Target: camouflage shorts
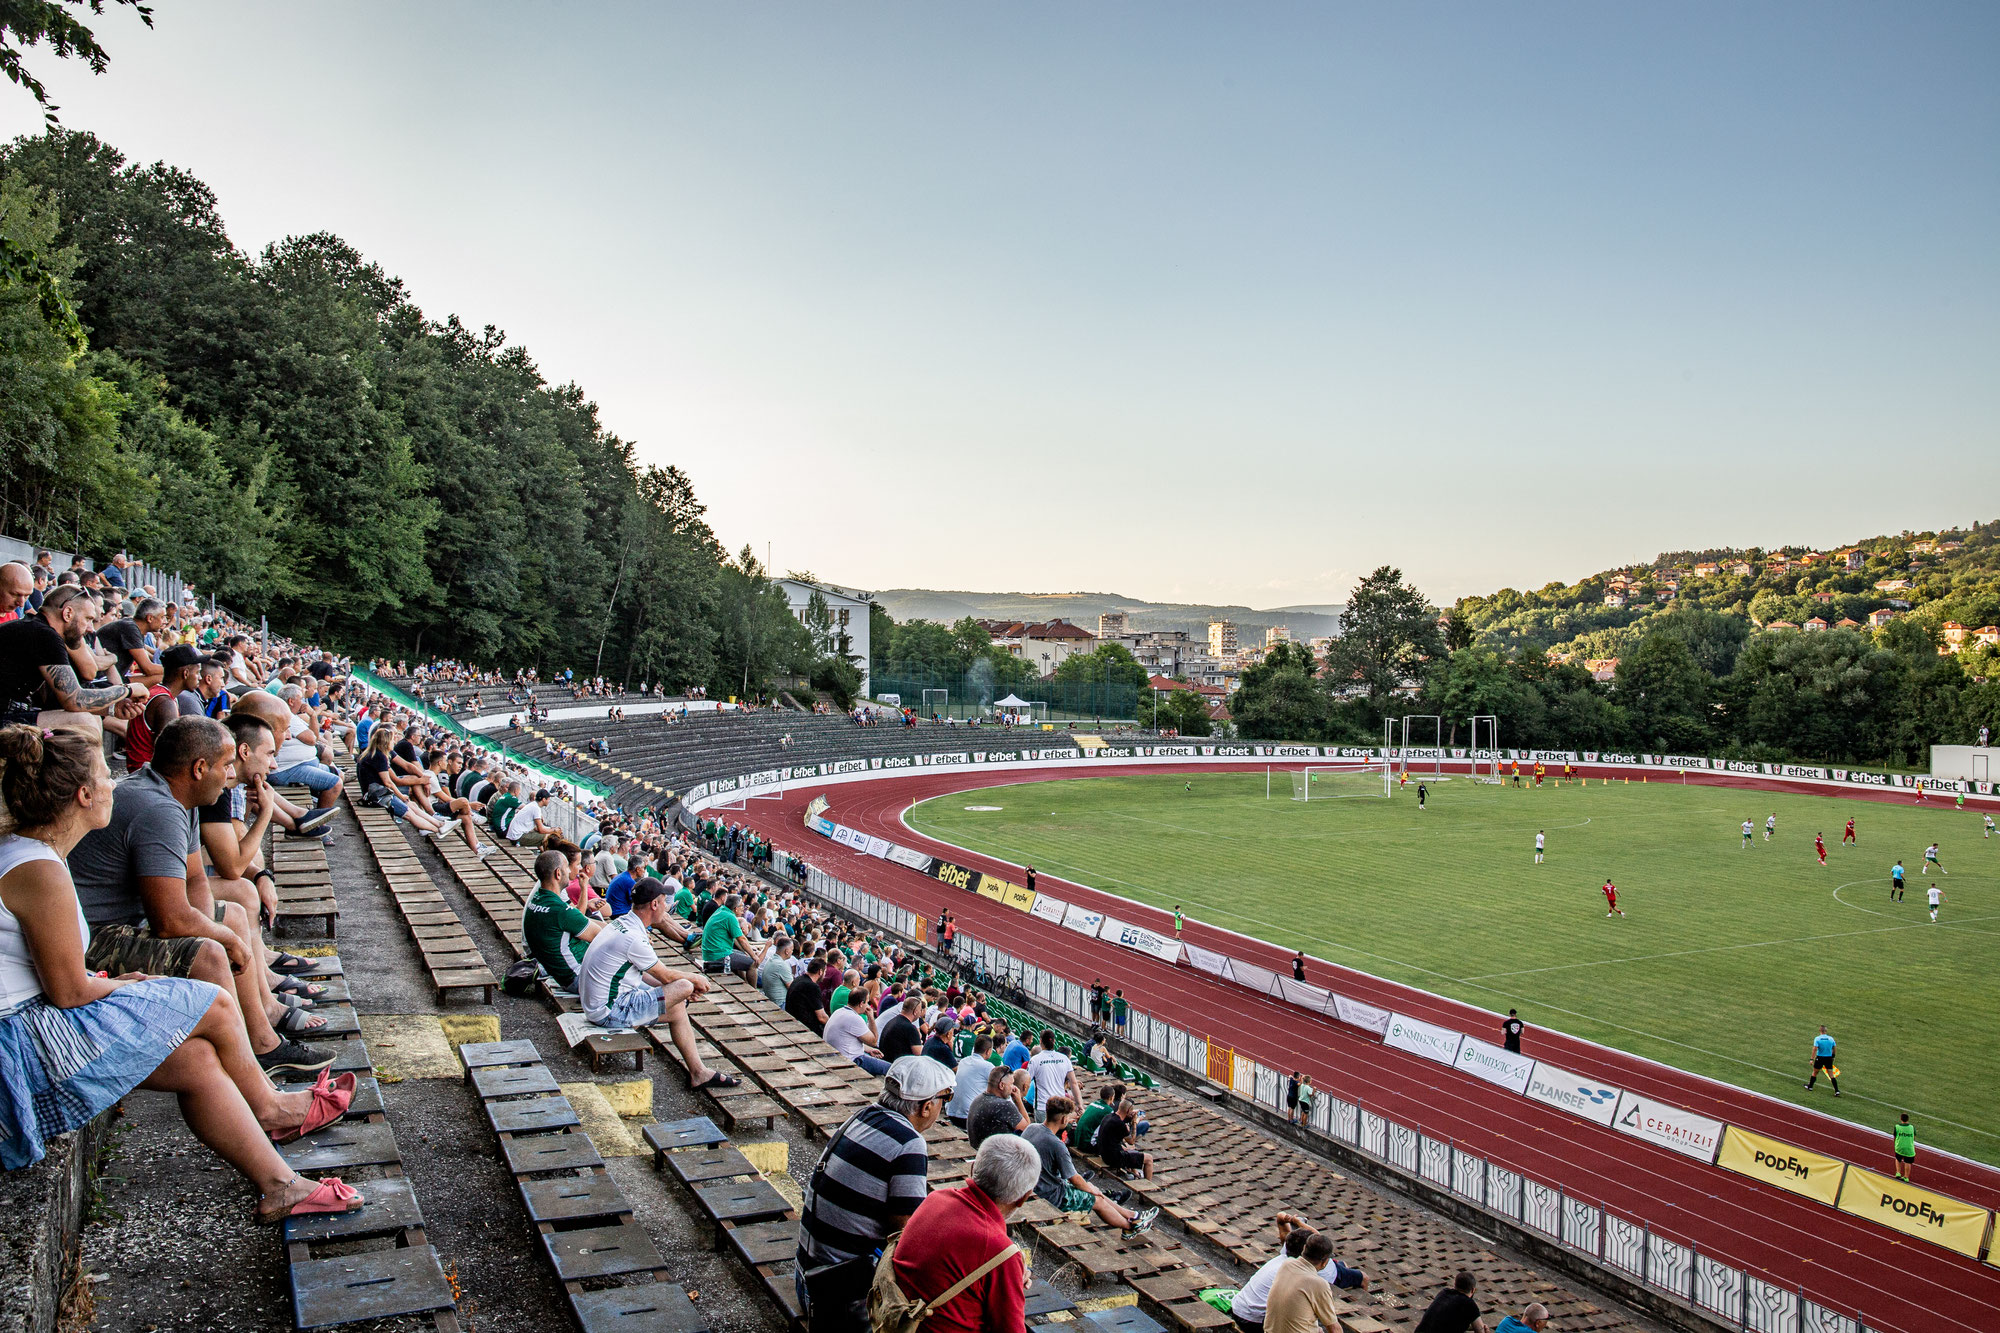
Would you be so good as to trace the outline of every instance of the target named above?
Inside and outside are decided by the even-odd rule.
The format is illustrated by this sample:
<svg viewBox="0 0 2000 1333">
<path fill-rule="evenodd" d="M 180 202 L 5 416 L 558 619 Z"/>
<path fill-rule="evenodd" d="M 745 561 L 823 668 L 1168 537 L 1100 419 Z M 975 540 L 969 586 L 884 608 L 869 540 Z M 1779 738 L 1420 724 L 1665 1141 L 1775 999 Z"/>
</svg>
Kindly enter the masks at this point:
<svg viewBox="0 0 2000 1333">
<path fill-rule="evenodd" d="M 190 976 L 203 941 L 201 937 L 156 938 L 147 927 L 113 925 L 93 929 L 85 960 L 87 970 L 105 972 L 114 977 L 133 972 L 142 972 L 149 975 L 185 978 Z"/>
</svg>

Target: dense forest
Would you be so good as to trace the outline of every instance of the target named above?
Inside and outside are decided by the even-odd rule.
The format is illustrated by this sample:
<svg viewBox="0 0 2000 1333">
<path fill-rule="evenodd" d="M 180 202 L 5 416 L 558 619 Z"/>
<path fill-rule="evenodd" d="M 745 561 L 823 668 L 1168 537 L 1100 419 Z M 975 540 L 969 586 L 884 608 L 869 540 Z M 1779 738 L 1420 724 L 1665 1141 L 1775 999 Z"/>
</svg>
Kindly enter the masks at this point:
<svg viewBox="0 0 2000 1333">
<path fill-rule="evenodd" d="M 677 467 L 642 466 L 579 386 L 546 383 L 528 352 L 494 329 L 427 317 L 398 280 L 332 234 L 290 237 L 250 256 L 232 244 L 212 190 L 172 165 L 138 166 L 90 134 L 53 129 L 0 150 L 0 532 L 99 556 L 124 547 L 182 575 L 232 609 L 358 655 L 445 656 L 501 667 L 571 668 L 636 684 L 705 685 L 720 696 L 753 692 L 775 673 L 811 672 L 839 687 L 859 678 L 796 619 L 748 549 L 732 558 L 718 545 L 687 478 Z"/>
<path fill-rule="evenodd" d="M 1447 739 L 1469 744 L 1464 720 L 1484 713 L 1500 717 L 1501 743 L 1510 747 L 1668 752 L 1925 767 L 1931 744 L 1972 743 L 1982 726 L 2000 734 L 2000 649 L 1978 638 L 2000 618 L 2000 521 L 1957 531 L 1874 538 L 1838 552 L 1756 551 L 1681 552 L 1570 584 L 1461 600 L 1442 614 L 1387 566 L 1362 580 L 1350 601 L 1341 636 L 1320 659 L 1302 645 L 1287 645 L 1245 673 L 1230 708 L 1244 736 L 1380 744 L 1383 719 L 1430 713 L 1444 717 Z"/>
</svg>

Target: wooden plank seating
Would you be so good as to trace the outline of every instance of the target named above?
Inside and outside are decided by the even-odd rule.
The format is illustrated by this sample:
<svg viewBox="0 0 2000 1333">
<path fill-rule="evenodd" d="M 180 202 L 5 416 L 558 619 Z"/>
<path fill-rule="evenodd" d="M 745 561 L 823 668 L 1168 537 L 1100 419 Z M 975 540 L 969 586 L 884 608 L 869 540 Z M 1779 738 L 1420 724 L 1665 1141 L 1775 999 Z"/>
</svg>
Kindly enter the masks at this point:
<svg viewBox="0 0 2000 1333">
<path fill-rule="evenodd" d="M 679 1285 L 666 1282 L 666 1263 L 615 1181 L 531 1042 L 517 1040 L 463 1045 L 458 1049 L 467 1081 L 480 1098 L 517 1185 L 522 1204 L 583 1333 L 711 1333 L 712 1326 Z"/>
<path fill-rule="evenodd" d="M 317 1329 L 401 1315 L 427 1315 L 440 1333 L 456 1333 L 458 1325 L 452 1289 L 426 1233 L 423 1214 L 403 1168 L 400 1150 L 386 1116 L 364 1043 L 358 1037 L 342 1043 L 335 1071 L 359 1074 L 354 1100 L 343 1120 L 278 1149 L 289 1165 L 305 1174 L 337 1174 L 362 1192 L 366 1205 L 356 1213 L 288 1219 L 283 1226 L 295 1327 Z M 298 1074 L 287 1081 L 303 1085 L 318 1076 Z"/>
<path fill-rule="evenodd" d="M 696 1208 L 715 1228 L 717 1249 L 725 1249 L 745 1264 L 795 1328 L 802 1327 L 795 1282 L 798 1213 L 743 1154 L 726 1145 L 726 1136 L 710 1122 L 701 1118 L 648 1126 L 642 1134 L 654 1151 L 654 1167 L 674 1177 L 686 1189 Z"/>
<path fill-rule="evenodd" d="M 267 835 L 263 849 L 264 865 L 271 871 L 277 900 L 272 929 L 302 923 L 316 924 L 322 937 L 330 941 L 336 939 L 339 912 L 323 843 L 316 838 L 291 838 L 275 828 Z M 313 800 L 303 787 L 286 790 L 287 798 L 310 808 Z"/>
<path fill-rule="evenodd" d="M 387 810 L 361 804 L 350 768 L 345 787 L 368 847 L 418 948 L 440 1005 L 455 992 L 477 992 L 481 1003 L 490 1005 L 498 983 L 474 942 Z"/>
</svg>

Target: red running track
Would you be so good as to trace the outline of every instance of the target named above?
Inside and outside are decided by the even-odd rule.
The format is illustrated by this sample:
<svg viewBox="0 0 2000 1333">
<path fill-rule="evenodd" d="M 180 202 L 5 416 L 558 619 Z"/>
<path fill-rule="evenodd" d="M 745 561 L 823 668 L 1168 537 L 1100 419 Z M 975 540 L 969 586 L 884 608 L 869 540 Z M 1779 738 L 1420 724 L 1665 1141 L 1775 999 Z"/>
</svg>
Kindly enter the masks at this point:
<svg viewBox="0 0 2000 1333">
<path fill-rule="evenodd" d="M 1887 1333 L 1992 1333 L 2000 1328 L 2000 1270 L 1605 1128 L 1394 1049 L 1352 1028 L 1212 977 L 1059 929 L 991 900 L 954 890 L 916 873 L 805 832 L 804 805 L 824 790 L 832 818 L 850 827 L 1018 882 L 1022 868 L 924 837 L 900 820 L 908 806 L 933 796 L 1002 784 L 1077 777 L 1070 765 L 992 772 L 947 772 L 811 787 L 730 815 L 838 877 L 931 918 L 949 906 L 967 934 L 1078 982 L 1098 979 L 1124 990 L 1138 1008 L 1282 1071 L 1307 1070 L 1321 1089 L 1594 1203 L 1763 1279 L 1794 1289 Z M 1887 1173 L 1887 1135 L 1556 1032 L 1536 1029 L 1528 1053 L 1578 1073 Z M 1315 959 L 1307 978 L 1360 1000 L 1497 1040 L 1498 1017 L 1491 1012 Z M 1932 1152 L 1920 1158 L 1920 1184 L 1990 1209 L 2000 1203 L 2000 1170 Z M 1170 913 L 1048 875 L 1038 875 L 1038 887 L 1163 933 L 1171 932 Z M 1287 973 L 1292 956 L 1283 949 L 1191 920 L 1182 935 L 1187 942 Z M 1146 773 L 1214 772 L 1218 765 L 1146 765 Z"/>
</svg>

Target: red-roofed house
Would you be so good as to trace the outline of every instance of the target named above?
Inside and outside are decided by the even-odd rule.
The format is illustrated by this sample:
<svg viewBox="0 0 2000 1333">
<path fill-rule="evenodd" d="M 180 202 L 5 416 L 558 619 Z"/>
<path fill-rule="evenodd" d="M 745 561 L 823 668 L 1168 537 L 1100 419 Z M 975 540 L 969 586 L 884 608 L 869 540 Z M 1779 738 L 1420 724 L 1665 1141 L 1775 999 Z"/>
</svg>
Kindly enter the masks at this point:
<svg viewBox="0 0 2000 1333">
<path fill-rule="evenodd" d="M 1828 621 L 1816 616 L 1805 622 L 1802 628 L 1806 631 L 1826 631 L 1829 627 Z"/>
<path fill-rule="evenodd" d="M 1871 612 L 1867 619 L 1869 626 L 1879 628 L 1897 617 L 1898 611 L 1886 608 L 1882 608 Z"/>
<path fill-rule="evenodd" d="M 1097 643 L 1096 636 L 1064 619 L 1059 618 L 1044 622 L 982 620 L 978 622 L 990 635 L 994 645 L 1033 664 L 1042 676 L 1050 675 L 1062 662 L 1075 655 L 1093 651 Z"/>
</svg>

